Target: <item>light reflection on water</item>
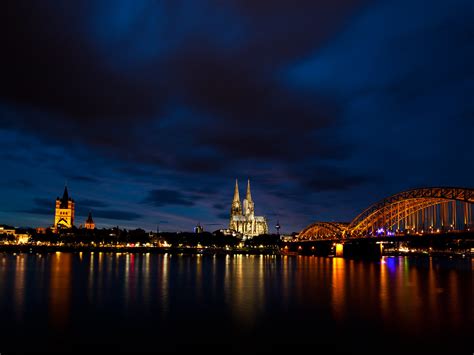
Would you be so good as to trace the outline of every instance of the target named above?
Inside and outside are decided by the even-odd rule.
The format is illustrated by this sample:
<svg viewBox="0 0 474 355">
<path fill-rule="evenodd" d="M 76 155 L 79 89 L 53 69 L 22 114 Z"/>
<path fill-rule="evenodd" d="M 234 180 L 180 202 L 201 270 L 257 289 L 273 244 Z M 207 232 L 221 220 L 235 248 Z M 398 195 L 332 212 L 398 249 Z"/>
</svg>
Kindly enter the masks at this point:
<svg viewBox="0 0 474 355">
<path fill-rule="evenodd" d="M 300 332 L 318 331 L 324 336 L 313 338 L 314 342 L 331 341 L 331 333 L 341 331 L 361 332 L 369 330 L 373 332 L 392 332 L 403 337 L 434 335 L 440 329 L 447 329 L 461 338 L 473 328 L 473 301 L 472 262 L 468 260 L 448 260 L 396 258 L 383 258 L 379 261 L 360 261 L 338 258 L 247 255 L 225 255 L 227 256 L 111 253 L 54 253 L 45 255 L 25 254 L 0 256 L 0 308 L 5 324 L 9 324 L 11 332 L 39 325 L 50 337 L 59 331 L 65 337 L 77 335 L 87 318 L 88 327 L 108 327 L 110 332 L 120 332 L 123 327 L 128 327 L 127 319 L 137 330 L 156 329 L 171 336 L 178 330 L 199 328 L 195 332 L 214 331 L 228 331 L 243 335 L 276 330 L 297 335 L 295 324 L 305 326 Z"/>
</svg>

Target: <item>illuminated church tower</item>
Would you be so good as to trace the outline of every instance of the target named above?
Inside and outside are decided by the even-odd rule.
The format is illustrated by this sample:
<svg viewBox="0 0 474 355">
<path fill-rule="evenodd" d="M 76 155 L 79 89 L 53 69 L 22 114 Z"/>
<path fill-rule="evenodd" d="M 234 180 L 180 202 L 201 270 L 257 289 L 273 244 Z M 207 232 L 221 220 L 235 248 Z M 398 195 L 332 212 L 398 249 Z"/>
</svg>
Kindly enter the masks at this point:
<svg viewBox="0 0 474 355">
<path fill-rule="evenodd" d="M 95 229 L 95 224 L 92 218 L 91 212 L 90 211 L 87 219 L 85 223 L 85 228 L 88 229 Z"/>
<path fill-rule="evenodd" d="M 66 185 L 65 187 L 62 199 L 58 197 L 56 200 L 55 214 L 54 229 L 56 230 L 64 228 L 72 228 L 74 224 L 74 201 L 69 197 L 67 187 Z"/>
<path fill-rule="evenodd" d="M 268 233 L 268 228 L 266 218 L 262 216 L 255 216 L 254 213 L 255 210 L 254 203 L 251 196 L 250 183 L 248 180 L 246 197 L 243 201 L 243 208 L 241 207 L 237 179 L 236 181 L 233 202 L 232 202 L 230 218 L 229 229 L 237 231 L 247 237 L 251 237 Z"/>
</svg>

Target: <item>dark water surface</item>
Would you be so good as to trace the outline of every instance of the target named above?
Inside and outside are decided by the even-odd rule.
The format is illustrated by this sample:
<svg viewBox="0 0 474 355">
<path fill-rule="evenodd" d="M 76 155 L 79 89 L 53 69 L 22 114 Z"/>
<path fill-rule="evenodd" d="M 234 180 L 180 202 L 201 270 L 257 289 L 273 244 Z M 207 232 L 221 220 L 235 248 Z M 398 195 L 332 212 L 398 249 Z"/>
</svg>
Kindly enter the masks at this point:
<svg viewBox="0 0 474 355">
<path fill-rule="evenodd" d="M 373 261 L 362 261 L 306 256 L 283 256 L 132 254 L 95 253 L 0 254 L 0 353 L 25 350 L 44 351 L 71 351 L 89 353 L 95 349 L 113 351 L 152 350 L 157 351 L 202 349 L 230 351 L 264 350 L 298 352 L 308 347 L 334 351 L 379 349 L 380 353 L 414 349 L 472 354 L 474 350 L 473 263 L 470 259 L 441 259 L 397 257 Z"/>
</svg>

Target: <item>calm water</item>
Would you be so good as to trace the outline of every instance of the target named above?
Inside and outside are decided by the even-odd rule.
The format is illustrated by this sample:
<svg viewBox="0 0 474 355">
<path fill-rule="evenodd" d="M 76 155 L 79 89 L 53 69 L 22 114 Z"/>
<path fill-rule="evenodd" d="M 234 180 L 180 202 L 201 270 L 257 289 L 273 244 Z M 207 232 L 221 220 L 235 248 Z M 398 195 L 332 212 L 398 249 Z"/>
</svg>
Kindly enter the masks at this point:
<svg viewBox="0 0 474 355">
<path fill-rule="evenodd" d="M 0 353 L 15 350 L 71 350 L 88 353 L 94 348 L 106 350 L 183 350 L 195 348 L 195 344 L 213 344 L 213 349 L 252 350 L 299 349 L 310 344 L 314 347 L 338 350 L 378 348 L 390 350 L 413 347 L 436 350 L 453 347 L 461 353 L 472 354 L 474 347 L 471 336 L 474 330 L 473 289 L 473 264 L 471 260 L 388 258 L 372 262 L 319 257 L 161 255 L 156 254 L 60 253 L 47 254 L 0 254 Z"/>
</svg>

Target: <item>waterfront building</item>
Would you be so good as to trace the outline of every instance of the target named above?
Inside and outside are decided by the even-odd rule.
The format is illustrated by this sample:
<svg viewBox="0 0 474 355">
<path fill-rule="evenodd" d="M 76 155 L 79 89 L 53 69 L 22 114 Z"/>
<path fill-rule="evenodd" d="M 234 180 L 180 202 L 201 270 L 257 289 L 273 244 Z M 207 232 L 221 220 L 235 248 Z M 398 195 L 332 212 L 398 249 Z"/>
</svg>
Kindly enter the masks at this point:
<svg viewBox="0 0 474 355">
<path fill-rule="evenodd" d="M 85 223 L 85 228 L 87 229 L 91 229 L 91 230 L 95 229 L 95 224 L 92 217 L 91 213 L 90 211 L 87 219 Z"/>
<path fill-rule="evenodd" d="M 56 231 L 63 228 L 72 228 L 74 224 L 75 203 L 73 199 L 69 197 L 67 186 L 65 186 L 64 192 L 62 198 L 57 197 L 56 202 L 55 212 L 54 229 Z"/>
<path fill-rule="evenodd" d="M 240 233 L 245 237 L 253 237 L 262 234 L 268 234 L 268 228 L 266 218 L 262 216 L 254 216 L 255 206 L 251 196 L 250 183 L 248 180 L 246 196 L 241 206 L 238 185 L 238 181 L 236 180 L 233 200 L 231 208 L 229 228 L 230 230 L 234 230 Z"/>
<path fill-rule="evenodd" d="M 15 228 L 10 226 L 4 225 L 0 225 L 0 234 L 10 235 L 14 235 L 15 233 Z"/>
</svg>

